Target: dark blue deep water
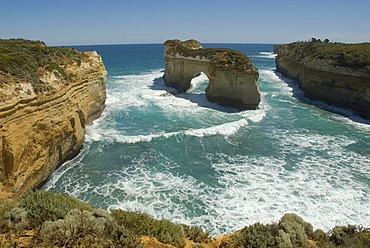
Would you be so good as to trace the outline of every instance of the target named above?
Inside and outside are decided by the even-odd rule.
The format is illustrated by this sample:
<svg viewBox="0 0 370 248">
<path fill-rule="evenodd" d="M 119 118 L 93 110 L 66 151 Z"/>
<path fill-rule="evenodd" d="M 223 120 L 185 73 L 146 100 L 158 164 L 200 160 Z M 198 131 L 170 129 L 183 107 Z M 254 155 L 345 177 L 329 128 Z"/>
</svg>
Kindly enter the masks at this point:
<svg viewBox="0 0 370 248">
<path fill-rule="evenodd" d="M 74 48 L 82 51 L 95 50 L 101 55 L 108 71 L 106 109 L 101 118 L 87 128 L 85 145 L 81 153 L 58 169 L 43 187 L 49 190 L 66 193 L 105 209 L 119 208 L 146 212 L 157 218 L 165 218 L 177 222 L 201 226 L 215 235 L 232 232 L 257 221 L 266 223 L 276 221 L 286 212 L 297 213 L 316 227 L 327 229 L 339 224 L 360 224 L 370 227 L 370 127 L 369 123 L 348 111 L 306 99 L 294 82 L 283 77 L 275 71 L 274 56 L 271 45 L 257 44 L 206 44 L 205 47 L 226 47 L 238 50 L 248 55 L 259 71 L 259 83 L 262 99 L 259 110 L 253 111 L 239 111 L 207 102 L 204 92 L 209 80 L 204 74 L 192 80 L 193 86 L 188 92 L 174 96 L 165 92 L 175 92 L 170 88 L 165 87 L 162 78 L 164 65 L 162 44 L 147 45 L 123 45 L 79 46 Z"/>
</svg>

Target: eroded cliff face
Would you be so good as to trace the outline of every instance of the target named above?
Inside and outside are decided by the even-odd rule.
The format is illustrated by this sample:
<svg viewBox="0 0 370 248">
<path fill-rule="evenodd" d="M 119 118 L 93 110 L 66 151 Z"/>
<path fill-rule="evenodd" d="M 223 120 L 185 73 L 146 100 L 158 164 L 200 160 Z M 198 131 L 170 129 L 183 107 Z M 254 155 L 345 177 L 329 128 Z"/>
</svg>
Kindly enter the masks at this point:
<svg viewBox="0 0 370 248">
<path fill-rule="evenodd" d="M 84 143 L 85 126 L 100 116 L 105 107 L 106 91 L 106 70 L 100 56 L 95 52 L 82 53 L 81 59 L 77 62 L 72 60 L 62 66 L 64 75 L 70 75 L 64 79 L 60 70 L 42 70 L 42 74 L 37 80 L 44 86 L 42 90 L 36 89 L 34 81 L 19 79 L 15 76 L 0 71 L 0 190 L 0 200 L 6 198 L 17 195 L 40 184 L 63 162 L 77 154 Z"/>
<path fill-rule="evenodd" d="M 179 93 L 187 91 L 190 87 L 191 80 L 201 72 L 205 73 L 209 80 L 209 85 L 206 90 L 206 95 L 209 100 L 220 104 L 240 109 L 256 109 L 260 102 L 260 94 L 258 86 L 258 72 L 247 56 L 239 52 L 229 49 L 203 49 L 201 44 L 195 40 L 190 40 L 183 42 L 176 40 L 169 40 L 164 43 L 165 69 L 164 79 L 167 85 L 178 89 Z"/>
<path fill-rule="evenodd" d="M 280 45 L 276 59 L 276 68 L 283 74 L 299 82 L 299 85 L 308 97 L 321 100 L 338 106 L 348 108 L 366 118 L 370 119 L 370 71 L 368 66 L 361 61 L 362 57 L 358 58 L 360 56 L 369 56 L 368 48 L 363 50 L 365 54 L 351 54 L 351 50 L 347 48 L 347 44 L 343 45 L 348 51 L 340 52 L 336 51 L 339 55 L 337 56 L 325 46 L 333 45 L 334 47 L 329 49 L 335 49 L 337 45 L 339 49 L 343 49 L 340 45 L 334 44 L 293 44 L 281 46 Z M 334 55 L 325 54 L 326 51 Z"/>
</svg>

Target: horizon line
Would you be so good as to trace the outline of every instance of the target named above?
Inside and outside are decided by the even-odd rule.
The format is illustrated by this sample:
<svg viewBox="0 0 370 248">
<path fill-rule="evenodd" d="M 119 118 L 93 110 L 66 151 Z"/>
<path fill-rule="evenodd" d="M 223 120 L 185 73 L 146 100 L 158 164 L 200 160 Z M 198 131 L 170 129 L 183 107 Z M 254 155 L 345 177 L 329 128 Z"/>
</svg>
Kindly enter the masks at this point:
<svg viewBox="0 0 370 248">
<path fill-rule="evenodd" d="M 64 47 L 75 46 L 100 46 L 119 45 L 163 45 L 164 42 L 160 43 L 161 42 L 149 42 L 147 43 L 109 43 L 103 44 L 99 43 L 89 44 L 82 44 L 62 45 L 52 45 L 46 44 L 49 46 L 54 46 L 61 47 L 66 46 Z M 201 42 L 201 44 L 257 44 L 272 45 L 285 44 L 289 44 L 287 43 L 280 43 L 262 42 Z"/>
</svg>

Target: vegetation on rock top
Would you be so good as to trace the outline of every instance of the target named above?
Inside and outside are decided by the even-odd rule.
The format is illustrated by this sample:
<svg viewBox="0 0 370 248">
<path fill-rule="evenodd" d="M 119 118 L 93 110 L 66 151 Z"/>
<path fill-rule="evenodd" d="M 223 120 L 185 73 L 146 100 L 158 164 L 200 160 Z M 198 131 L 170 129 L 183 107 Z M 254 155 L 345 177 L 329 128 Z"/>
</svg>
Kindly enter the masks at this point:
<svg viewBox="0 0 370 248">
<path fill-rule="evenodd" d="M 167 220 L 157 220 L 144 213 L 119 210 L 115 210 L 111 212 L 96 208 L 76 199 L 64 195 L 46 191 L 31 191 L 24 194 L 17 200 L 6 200 L 0 204 L 0 247 L 144 247 L 145 243 L 142 237 L 147 236 L 157 239 L 159 243 L 158 247 L 167 247 L 164 245 L 172 245 L 172 247 L 207 247 L 211 248 L 262 247 L 362 247 L 370 247 L 370 230 L 352 225 L 335 227 L 327 233 L 319 229 L 314 231 L 311 225 L 295 214 L 285 214 L 278 223 L 266 224 L 257 223 L 246 227 L 235 233 L 213 241 L 209 234 L 198 227 L 191 227 L 186 225 L 173 223 Z"/>
<path fill-rule="evenodd" d="M 225 69 L 235 69 L 239 71 L 250 71 L 256 73 L 258 73 L 257 69 L 246 55 L 238 51 L 232 49 L 224 48 L 202 48 L 200 43 L 195 40 L 190 40 L 182 42 L 178 40 L 169 40 L 165 42 L 165 45 L 170 46 L 170 50 L 169 51 L 173 57 L 177 53 L 183 56 L 188 57 L 198 57 L 208 59 L 210 60 L 211 64 L 217 67 Z"/>
<path fill-rule="evenodd" d="M 360 43 L 352 44 L 336 43 L 338 42 L 333 43 L 326 40 L 323 42 L 318 39 L 312 38 L 311 41 L 300 41 L 280 46 L 279 51 L 284 50 L 284 56 L 294 56 L 295 60 L 313 59 L 317 59 L 330 60 L 334 61 L 335 65 L 337 66 L 350 68 L 354 70 L 363 70 L 370 73 L 370 43 Z"/>
<path fill-rule="evenodd" d="M 0 39 L 0 78 L 2 83 L 7 83 L 12 80 L 16 82 L 31 82 L 36 93 L 47 90 L 47 86 L 39 78 L 47 71 L 55 71 L 60 78 L 66 81 L 70 80 L 72 76 L 65 71 L 65 66 L 74 62 L 80 64 L 85 55 L 71 48 L 53 47 L 49 47 L 44 43 L 40 41 L 35 41 L 20 39 L 7 39 L 9 40 Z"/>
</svg>

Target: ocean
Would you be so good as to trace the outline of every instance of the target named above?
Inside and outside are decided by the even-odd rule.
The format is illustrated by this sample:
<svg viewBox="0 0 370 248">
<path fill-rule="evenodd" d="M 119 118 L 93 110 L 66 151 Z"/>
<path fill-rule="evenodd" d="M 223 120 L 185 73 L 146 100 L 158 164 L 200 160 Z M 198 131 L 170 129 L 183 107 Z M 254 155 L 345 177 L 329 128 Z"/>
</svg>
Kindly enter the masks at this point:
<svg viewBox="0 0 370 248">
<path fill-rule="evenodd" d="M 164 218 L 175 222 L 199 226 L 215 235 L 231 233 L 255 222 L 268 223 L 279 220 L 285 213 L 297 213 L 316 228 L 328 230 L 337 225 L 355 224 L 370 227 L 370 121 L 365 120 L 349 111 L 306 98 L 295 82 L 276 72 L 272 44 L 205 44 L 204 47 L 227 47 L 246 53 L 259 71 L 259 83 L 262 99 L 258 110 L 240 111 L 208 102 L 204 92 L 209 80 L 204 74 L 193 79 L 191 88 L 188 92 L 176 95 L 174 89 L 165 86 L 162 77 L 164 70 L 163 46 L 159 44 L 141 45 L 118 45 L 76 46 L 77 50 L 85 51 L 96 50 L 102 57 L 108 71 L 106 108 L 102 116 L 86 129 L 86 141 L 80 154 L 57 169 L 42 188 L 67 194 L 104 209 L 121 209 L 145 212 L 159 219 Z"/>
</svg>

